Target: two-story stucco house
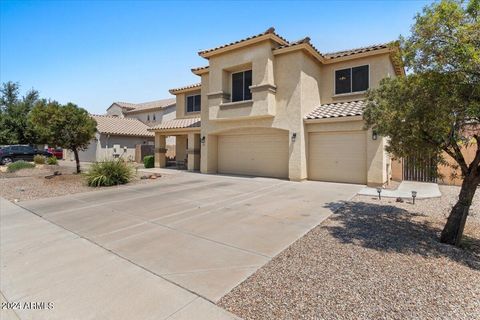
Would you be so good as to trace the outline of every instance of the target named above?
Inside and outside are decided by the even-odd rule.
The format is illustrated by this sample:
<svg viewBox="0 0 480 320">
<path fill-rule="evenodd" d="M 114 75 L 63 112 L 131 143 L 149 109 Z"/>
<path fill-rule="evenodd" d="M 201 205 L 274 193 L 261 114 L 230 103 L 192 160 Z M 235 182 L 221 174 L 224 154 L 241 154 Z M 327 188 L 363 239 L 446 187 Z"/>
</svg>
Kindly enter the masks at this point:
<svg viewBox="0 0 480 320">
<path fill-rule="evenodd" d="M 290 43 L 271 28 L 264 33 L 208 50 L 200 51 L 199 55 L 209 61 L 207 66 L 191 70 L 202 79 L 200 84 L 170 90 L 176 97 L 176 118 L 149 129 L 155 132 L 155 146 L 156 166 L 165 167 L 165 154 L 166 136 L 177 136 L 176 154 L 178 160 L 183 154 L 187 161 L 189 170 L 199 170 L 203 173 L 237 174 L 283 178 L 298 181 L 306 179 L 313 180 L 380 185 L 386 182 L 390 173 L 390 160 L 384 149 L 388 140 L 365 128 L 362 116 L 366 89 L 377 87 L 381 78 L 404 76 L 404 68 L 393 59 L 397 46 L 382 44 L 339 52 L 323 54 L 312 45 L 309 38 Z"/>
</svg>

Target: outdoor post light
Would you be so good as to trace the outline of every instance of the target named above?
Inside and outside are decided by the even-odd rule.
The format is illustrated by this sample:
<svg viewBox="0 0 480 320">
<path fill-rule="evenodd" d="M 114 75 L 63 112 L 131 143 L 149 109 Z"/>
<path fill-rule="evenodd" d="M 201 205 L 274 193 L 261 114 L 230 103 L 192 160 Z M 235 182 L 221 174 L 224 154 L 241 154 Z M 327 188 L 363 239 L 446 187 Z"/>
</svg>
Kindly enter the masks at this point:
<svg viewBox="0 0 480 320">
<path fill-rule="evenodd" d="M 415 204 L 415 199 L 417 195 L 417 191 L 412 191 L 411 194 L 412 192 L 413 204 Z"/>
<path fill-rule="evenodd" d="M 381 193 L 382 189 L 381 188 L 377 188 L 377 191 L 378 195 L 380 201 L 381 199 Z"/>
<path fill-rule="evenodd" d="M 201 139 L 201 144 L 204 145 L 205 145 L 205 137 L 204 135 Z"/>
<path fill-rule="evenodd" d="M 295 132 L 293 133 L 291 138 L 292 142 L 295 142 L 296 138 L 296 133 Z"/>
<path fill-rule="evenodd" d="M 376 130 L 373 130 L 372 133 L 372 140 L 377 140 L 377 134 Z"/>
</svg>

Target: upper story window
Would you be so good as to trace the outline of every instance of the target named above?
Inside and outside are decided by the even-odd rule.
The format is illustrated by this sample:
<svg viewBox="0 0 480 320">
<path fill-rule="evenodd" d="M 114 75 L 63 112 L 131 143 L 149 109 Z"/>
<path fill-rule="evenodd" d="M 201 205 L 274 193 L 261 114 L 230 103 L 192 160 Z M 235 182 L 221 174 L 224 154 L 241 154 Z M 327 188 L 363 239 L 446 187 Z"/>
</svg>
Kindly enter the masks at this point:
<svg viewBox="0 0 480 320">
<path fill-rule="evenodd" d="M 150 115 L 148 113 L 147 117 L 147 121 L 150 121 Z"/>
<path fill-rule="evenodd" d="M 368 90 L 369 86 L 369 66 L 367 65 L 360 66 L 351 68 L 336 70 L 335 73 L 335 94 L 342 94 L 349 93 L 360 92 Z"/>
<path fill-rule="evenodd" d="M 190 95 L 192 96 L 187 96 L 186 101 L 186 109 L 187 113 L 194 112 L 200 112 L 201 110 L 201 95 Z"/>
<path fill-rule="evenodd" d="M 232 73 L 232 102 L 238 101 L 251 100 L 252 96 L 251 92 L 249 88 L 252 84 L 252 70 L 242 71 L 243 72 Z"/>
<path fill-rule="evenodd" d="M 156 121 L 156 114 L 153 114 L 153 121 Z"/>
</svg>

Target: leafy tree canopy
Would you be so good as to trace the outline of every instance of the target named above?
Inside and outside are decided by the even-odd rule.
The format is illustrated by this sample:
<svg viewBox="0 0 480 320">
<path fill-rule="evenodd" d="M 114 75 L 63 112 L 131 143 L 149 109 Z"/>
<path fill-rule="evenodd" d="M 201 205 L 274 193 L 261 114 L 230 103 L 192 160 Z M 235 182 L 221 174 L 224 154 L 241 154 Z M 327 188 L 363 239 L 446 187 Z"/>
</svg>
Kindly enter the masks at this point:
<svg viewBox="0 0 480 320">
<path fill-rule="evenodd" d="M 10 82 L 3 83 L 0 89 L 0 144 L 30 144 L 37 143 L 35 132 L 28 125 L 27 119 L 30 112 L 39 99 L 39 93 L 35 90 L 29 90 L 24 97 L 20 98 L 19 87 L 19 83 Z"/>
<path fill-rule="evenodd" d="M 410 156 L 436 157 L 445 163 L 443 156 L 445 152 L 454 159 L 461 170 L 463 181 L 458 203 L 453 208 L 442 234 L 442 242 L 459 245 L 470 206 L 480 180 L 480 98 L 480 24 L 479 20 L 480 0 L 472 0 L 467 3 L 455 0 L 444 0 L 426 7 L 421 14 L 417 15 L 409 37 L 400 39 L 401 48 L 400 53 L 408 71 L 406 77 L 387 78 L 381 81 L 379 88 L 371 90 L 368 94 L 365 118 L 367 125 L 390 139 L 387 151 L 400 158 Z M 472 147 L 477 149 L 475 158 L 470 162 L 464 158 L 461 150 L 466 147 Z"/>
<path fill-rule="evenodd" d="M 96 127 L 96 121 L 90 116 L 86 110 L 72 103 L 61 105 L 57 102 L 53 101 L 41 100 L 33 109 L 29 117 L 29 123 L 43 142 L 71 150 L 74 152 L 77 163 L 77 172 L 80 172 L 80 167 L 78 155 L 78 151 L 86 149 L 95 135 Z"/>
</svg>

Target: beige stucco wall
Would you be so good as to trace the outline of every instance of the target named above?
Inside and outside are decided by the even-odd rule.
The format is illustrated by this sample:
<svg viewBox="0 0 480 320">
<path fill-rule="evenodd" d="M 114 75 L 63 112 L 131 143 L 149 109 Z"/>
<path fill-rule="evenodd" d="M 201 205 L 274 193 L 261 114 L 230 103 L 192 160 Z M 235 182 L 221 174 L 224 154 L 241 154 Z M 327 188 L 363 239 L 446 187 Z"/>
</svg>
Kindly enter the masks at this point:
<svg viewBox="0 0 480 320">
<path fill-rule="evenodd" d="M 250 128 L 253 132 L 262 128 L 281 129 L 289 132 L 289 179 L 297 181 L 307 179 L 307 160 L 306 151 L 308 147 L 304 131 L 303 115 L 309 112 L 320 104 L 320 97 L 319 84 L 321 76 L 319 67 L 311 57 L 303 52 L 298 51 L 279 56 L 273 56 L 271 49 L 271 44 L 267 42 L 256 45 L 211 59 L 209 76 L 202 76 L 202 98 L 208 105 L 208 110 L 202 110 L 202 136 L 208 136 L 220 134 L 240 128 Z M 252 93 L 253 104 L 229 110 L 230 116 L 223 121 L 211 116 L 216 113 L 222 103 L 229 102 L 223 97 L 208 97 L 209 93 L 216 93 L 220 91 L 229 95 L 229 85 L 230 70 L 236 70 L 252 65 L 252 86 L 266 86 L 264 90 L 256 91 Z M 216 171 L 211 163 L 202 167 L 203 172 Z M 268 85 L 275 86 L 276 92 L 268 91 Z M 213 150 L 205 151 L 204 155 L 215 154 Z M 296 140 L 292 143 L 291 136 L 296 132 Z M 211 139 L 207 139 L 205 148 L 209 148 L 208 144 Z M 205 160 L 202 156 L 202 162 L 211 160 Z"/>
<path fill-rule="evenodd" d="M 127 116 L 129 118 L 135 118 L 151 126 L 158 124 L 165 121 L 171 120 L 175 118 L 176 107 L 174 105 L 163 109 L 159 109 L 147 110 L 140 112 L 128 113 Z M 155 121 L 153 121 L 153 117 L 155 114 Z M 148 116 L 149 118 L 151 120 L 148 120 Z"/>
<path fill-rule="evenodd" d="M 193 91 L 189 91 L 184 93 L 180 93 L 176 95 L 176 118 L 191 118 L 200 117 L 200 112 L 191 112 L 187 113 L 186 110 L 186 97 L 192 95 L 196 95 L 201 94 L 201 90 L 195 90 Z M 203 101 L 201 101 L 201 106 L 203 110 Z"/>
<path fill-rule="evenodd" d="M 384 184 L 387 180 L 387 165 L 389 164 L 389 160 L 384 149 L 386 144 L 386 139 L 380 136 L 375 140 L 372 139 L 372 134 L 371 130 L 364 130 L 364 120 L 348 121 L 341 119 L 328 122 L 324 121 L 316 123 L 311 123 L 307 124 L 307 132 L 337 132 L 362 131 L 365 133 L 367 150 L 365 155 L 366 157 L 367 184 L 369 185 L 376 186 Z"/>
<path fill-rule="evenodd" d="M 334 85 L 334 80 L 335 70 L 365 65 L 369 65 L 369 87 L 374 88 L 378 87 L 380 80 L 388 76 L 395 77 L 395 71 L 391 62 L 389 54 L 384 54 L 371 56 L 358 59 L 349 60 L 330 64 L 322 65 L 321 69 L 322 75 L 322 81 L 320 89 L 322 98 L 322 104 L 344 101 L 348 101 L 365 98 L 365 94 L 344 94 L 335 96 Z"/>
<path fill-rule="evenodd" d="M 249 130 L 253 133 L 268 129 L 279 129 L 288 132 L 289 151 L 288 155 L 289 169 L 288 179 L 298 181 L 308 178 L 308 132 L 317 131 L 339 131 L 364 130 L 367 143 L 366 155 L 368 183 L 372 185 L 380 185 L 387 181 L 390 161 L 384 149 L 387 142 L 382 136 L 375 140 L 371 140 L 372 132 L 364 129 L 364 124 L 362 120 L 353 121 L 349 119 L 331 123 L 305 124 L 302 118 L 320 104 L 364 98 L 364 95 L 345 95 L 334 98 L 334 69 L 370 64 L 370 87 L 376 87 L 381 79 L 388 76 L 396 76 L 388 54 L 384 54 L 326 65 L 322 65 L 305 51 L 293 51 L 274 56 L 271 49 L 277 45 L 266 41 L 214 56 L 209 59 L 209 72 L 201 76 L 201 85 L 202 106 L 201 116 L 202 124 L 200 137 L 205 137 L 205 143 L 201 145 L 201 173 L 216 173 L 218 162 L 218 136 L 240 129 Z M 230 73 L 252 68 L 252 102 L 230 104 L 231 82 Z M 177 94 L 177 118 L 185 117 L 185 93 Z M 292 136 L 295 132 L 296 140 L 292 142 Z"/>
<path fill-rule="evenodd" d="M 100 134 L 96 133 L 96 139 L 93 138 L 87 149 L 79 152 L 80 161 L 90 162 L 95 161 L 101 161 L 113 158 L 114 149 L 114 145 L 120 145 L 118 152 L 123 159 L 134 161 L 135 159 L 135 149 L 137 144 L 154 144 L 154 137 L 141 137 L 119 136 L 108 136 L 104 134 Z M 65 158 L 74 161 L 73 152 L 68 152 L 68 154 Z M 123 147 L 127 147 L 126 152 Z"/>
<path fill-rule="evenodd" d="M 107 110 L 107 115 L 111 116 L 124 117 L 123 110 L 119 105 L 115 104 L 112 104 Z"/>
</svg>

